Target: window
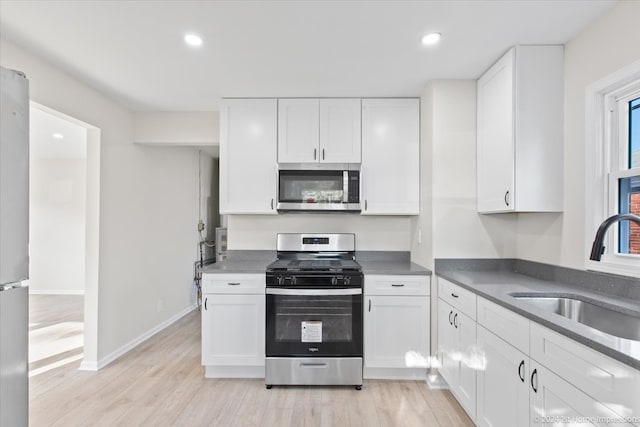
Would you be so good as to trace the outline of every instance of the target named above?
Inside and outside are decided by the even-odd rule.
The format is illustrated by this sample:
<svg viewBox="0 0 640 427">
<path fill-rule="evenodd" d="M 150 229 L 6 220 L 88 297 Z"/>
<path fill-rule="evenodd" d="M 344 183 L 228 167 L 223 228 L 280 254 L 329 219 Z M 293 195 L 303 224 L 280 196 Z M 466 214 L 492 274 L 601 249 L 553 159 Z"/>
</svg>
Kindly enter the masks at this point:
<svg viewBox="0 0 640 427">
<path fill-rule="evenodd" d="M 628 101 L 625 107 L 628 111 L 627 115 L 628 117 L 627 124 L 623 121 L 622 126 L 626 127 L 629 135 L 627 139 L 628 143 L 623 145 L 627 159 L 625 165 L 633 176 L 625 178 L 619 178 L 619 189 L 618 206 L 620 213 L 631 213 L 640 216 L 640 103 L 640 97 Z M 640 255 L 640 225 L 626 221 L 620 223 L 619 228 L 618 251 L 622 254 Z"/>
<path fill-rule="evenodd" d="M 586 251 L 589 251 L 597 229 L 601 222 L 608 217 L 620 213 L 632 213 L 640 216 L 640 63 L 635 63 L 590 86 L 586 90 L 586 149 L 585 214 Z M 627 221 L 617 223 L 609 229 L 604 241 L 605 249 L 601 262 L 586 261 L 587 269 L 640 277 L 640 226 Z"/>
</svg>

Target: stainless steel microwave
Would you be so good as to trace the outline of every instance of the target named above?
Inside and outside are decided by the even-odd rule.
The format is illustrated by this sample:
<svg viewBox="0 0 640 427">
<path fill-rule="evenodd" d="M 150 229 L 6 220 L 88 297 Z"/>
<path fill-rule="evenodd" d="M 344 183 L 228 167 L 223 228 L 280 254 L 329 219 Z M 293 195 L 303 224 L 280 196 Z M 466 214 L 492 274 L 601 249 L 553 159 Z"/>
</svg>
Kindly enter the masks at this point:
<svg viewBox="0 0 640 427">
<path fill-rule="evenodd" d="M 357 212 L 361 211 L 360 202 L 360 164 L 281 164 L 278 171 L 278 197 L 277 210 L 282 211 L 294 211 Z"/>
</svg>

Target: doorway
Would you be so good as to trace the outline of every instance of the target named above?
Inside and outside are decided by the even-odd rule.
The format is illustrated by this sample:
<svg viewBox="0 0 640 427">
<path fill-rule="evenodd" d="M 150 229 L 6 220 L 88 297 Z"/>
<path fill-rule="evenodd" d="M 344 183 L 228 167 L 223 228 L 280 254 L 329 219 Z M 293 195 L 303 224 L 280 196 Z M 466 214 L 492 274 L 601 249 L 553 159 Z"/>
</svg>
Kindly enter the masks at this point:
<svg viewBox="0 0 640 427">
<path fill-rule="evenodd" d="M 97 355 L 97 294 L 99 178 L 99 129 L 31 101 L 30 116 L 30 244 L 29 377 L 33 378 L 50 371 L 61 369 L 91 369 Z"/>
</svg>

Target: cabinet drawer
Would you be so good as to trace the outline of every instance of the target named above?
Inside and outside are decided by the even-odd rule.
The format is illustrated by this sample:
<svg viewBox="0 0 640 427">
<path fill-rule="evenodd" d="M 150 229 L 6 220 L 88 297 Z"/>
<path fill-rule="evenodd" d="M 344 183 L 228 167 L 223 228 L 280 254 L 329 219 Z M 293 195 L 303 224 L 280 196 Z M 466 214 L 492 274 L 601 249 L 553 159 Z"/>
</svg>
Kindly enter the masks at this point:
<svg viewBox="0 0 640 427">
<path fill-rule="evenodd" d="M 366 295 L 430 295 L 430 276 L 422 275 L 417 276 L 407 275 L 365 275 L 365 282 L 364 291 Z"/>
<path fill-rule="evenodd" d="M 474 320 L 476 320 L 476 294 L 465 289 L 446 280 L 441 277 L 438 277 L 438 297 L 451 305 Z"/>
<path fill-rule="evenodd" d="M 479 297 L 477 299 L 477 322 L 487 329 L 524 353 L 529 355 L 529 330 L 530 320 L 486 299 Z"/>
<path fill-rule="evenodd" d="M 634 369 L 569 338 L 531 321 L 531 358 L 535 360 L 588 395 L 606 406 L 613 402 L 609 408 L 624 417 L 640 415 L 640 371 Z"/>
<path fill-rule="evenodd" d="M 202 293 L 225 294 L 265 294 L 265 284 L 266 280 L 264 274 L 204 274 L 202 281 Z"/>
</svg>

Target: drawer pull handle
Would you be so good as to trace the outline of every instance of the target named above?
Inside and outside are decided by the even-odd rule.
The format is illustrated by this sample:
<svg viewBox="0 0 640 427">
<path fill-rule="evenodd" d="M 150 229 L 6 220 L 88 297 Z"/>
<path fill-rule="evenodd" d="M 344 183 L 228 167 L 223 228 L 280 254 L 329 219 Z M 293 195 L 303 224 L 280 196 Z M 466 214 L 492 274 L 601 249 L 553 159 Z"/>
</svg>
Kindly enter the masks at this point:
<svg viewBox="0 0 640 427">
<path fill-rule="evenodd" d="M 518 368 L 518 375 L 522 382 L 524 383 L 525 381 L 524 370 L 524 366 L 525 362 L 526 361 L 522 360 Z"/>
<path fill-rule="evenodd" d="M 240 282 L 229 282 L 228 285 L 233 286 L 237 286 L 241 284 Z"/>
<path fill-rule="evenodd" d="M 504 201 L 506 205 L 507 206 L 511 205 L 509 203 L 509 193 L 508 189 L 505 193 L 504 197 Z"/>
<path fill-rule="evenodd" d="M 537 370 L 538 369 L 534 369 L 531 376 L 531 386 L 534 392 L 537 393 L 538 389 Z M 534 376 L 535 378 L 535 387 L 534 384 Z"/>
<path fill-rule="evenodd" d="M 323 368 L 327 367 L 327 363 L 302 363 L 301 362 L 300 367 L 307 368 Z"/>
<path fill-rule="evenodd" d="M 371 299 L 369 299 L 368 310 L 370 312 L 371 312 L 371 308 L 372 304 Z"/>
<path fill-rule="evenodd" d="M 451 296 L 455 298 L 459 298 L 459 295 L 456 294 L 452 292 L 451 295 Z"/>
<path fill-rule="evenodd" d="M 392 287 L 403 287 L 406 285 L 404 284 L 391 284 Z"/>
<path fill-rule="evenodd" d="M 458 313 L 457 312 L 454 316 L 453 320 L 453 324 L 455 328 L 458 328 L 457 317 L 458 317 Z"/>
<path fill-rule="evenodd" d="M 450 311 L 449 318 L 450 325 L 453 325 L 452 317 L 451 316 L 453 315 L 453 311 Z"/>
<path fill-rule="evenodd" d="M 207 304 L 208 298 L 205 298 L 204 306 L 205 310 L 206 312 L 207 310 Z"/>
<path fill-rule="evenodd" d="M 317 150 L 318 149 L 314 148 L 313 160 L 316 160 L 317 158 Z"/>
</svg>

